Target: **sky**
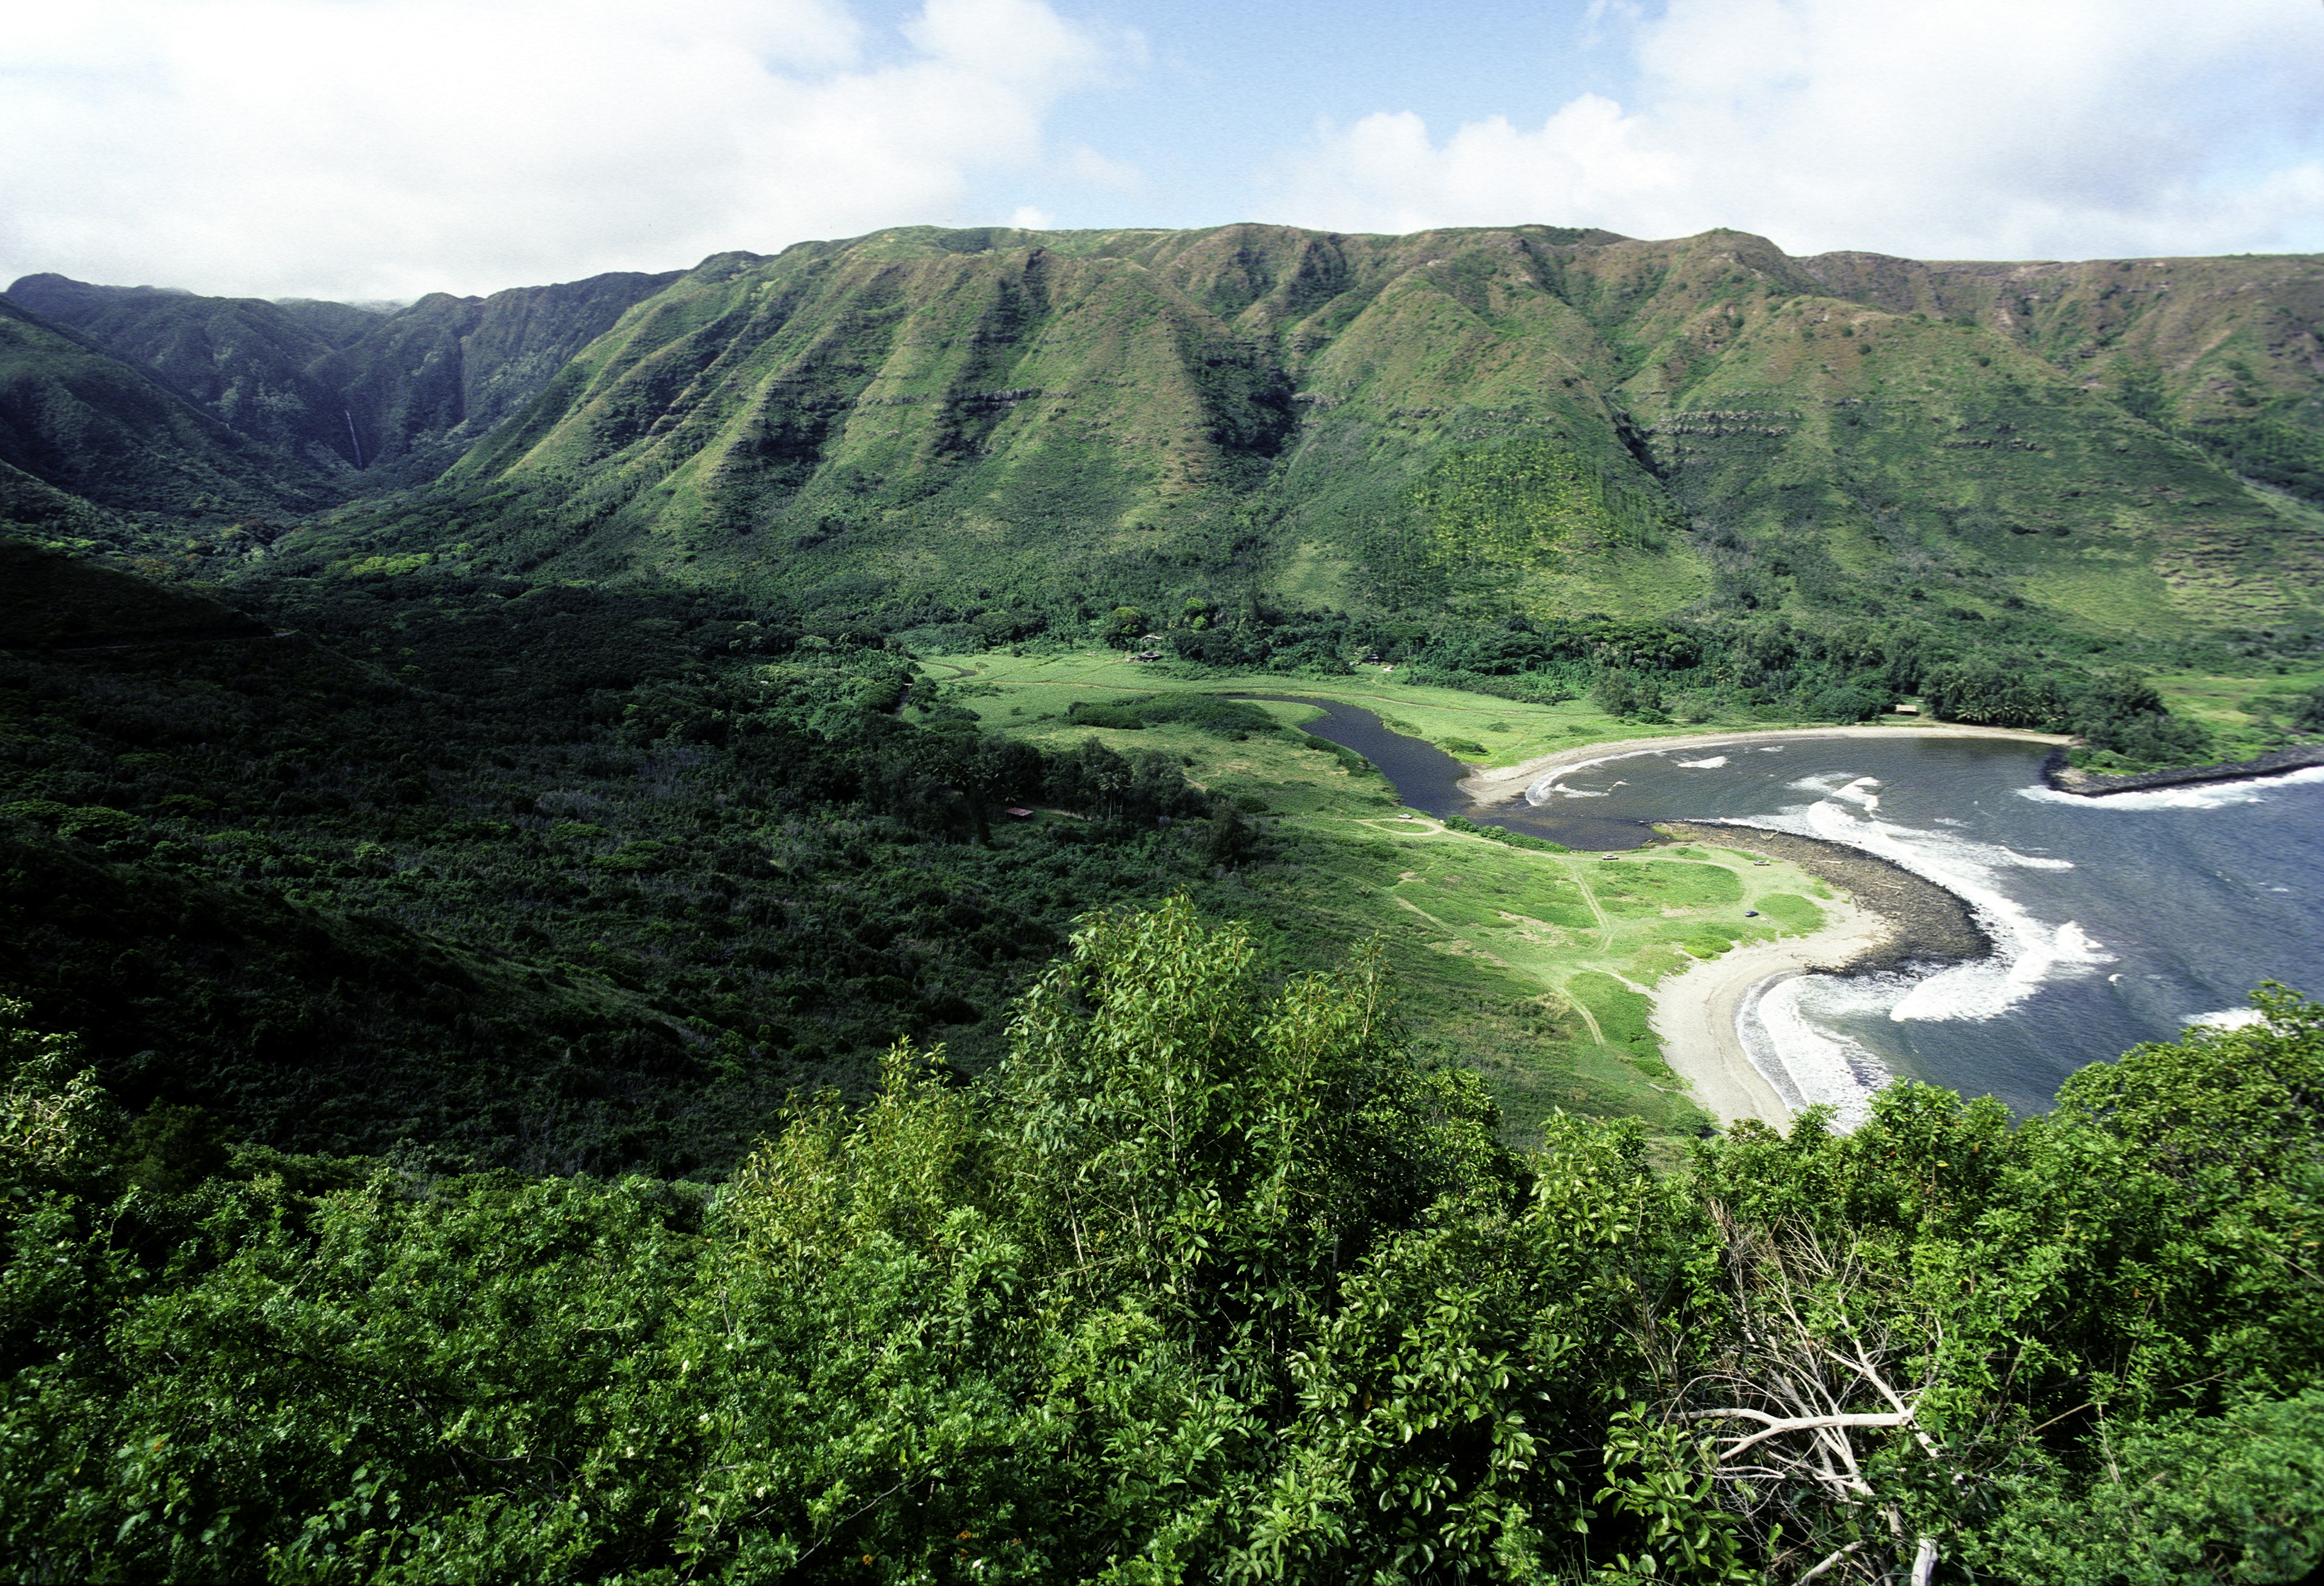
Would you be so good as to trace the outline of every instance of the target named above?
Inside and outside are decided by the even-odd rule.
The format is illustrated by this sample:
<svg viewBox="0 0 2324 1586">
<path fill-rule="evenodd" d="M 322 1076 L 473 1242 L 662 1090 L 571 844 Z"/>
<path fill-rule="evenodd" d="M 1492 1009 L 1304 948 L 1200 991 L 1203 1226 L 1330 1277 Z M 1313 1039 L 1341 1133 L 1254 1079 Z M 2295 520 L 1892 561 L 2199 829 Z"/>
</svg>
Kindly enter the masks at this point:
<svg viewBox="0 0 2324 1586">
<path fill-rule="evenodd" d="M 913 224 L 1186 227 L 1253 219 L 1353 232 L 1536 222 L 1665 238 L 1726 226 L 1762 234 L 1796 255 L 1846 247 L 1926 258 L 2074 258 L 2324 250 L 2324 5 L 2313 0 L 0 0 L 0 281 L 34 272 L 218 293 L 392 300 L 695 263 L 706 255 Z"/>
</svg>

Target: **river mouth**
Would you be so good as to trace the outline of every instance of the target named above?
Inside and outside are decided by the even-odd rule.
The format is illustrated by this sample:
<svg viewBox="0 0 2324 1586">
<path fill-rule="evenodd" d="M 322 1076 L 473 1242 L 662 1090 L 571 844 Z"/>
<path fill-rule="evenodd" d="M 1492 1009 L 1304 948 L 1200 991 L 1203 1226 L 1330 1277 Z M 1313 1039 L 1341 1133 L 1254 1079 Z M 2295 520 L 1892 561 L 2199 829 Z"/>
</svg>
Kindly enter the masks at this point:
<svg viewBox="0 0 2324 1586">
<path fill-rule="evenodd" d="M 2263 980 L 2315 995 L 2324 983 L 2324 772 L 2084 799 L 2051 791 L 2041 776 L 2046 746 L 1992 739 L 1769 735 L 1699 746 L 1607 745 L 1607 755 L 1536 780 L 1525 798 L 1480 807 L 1458 785 L 1471 769 L 1432 745 L 1396 733 L 1359 706 L 1305 697 L 1323 714 L 1307 730 L 1367 756 L 1411 807 L 1593 851 L 1637 848 L 1665 822 L 1747 826 L 1837 845 L 1908 873 L 1957 899 L 1992 950 L 1882 967 L 1875 973 L 1797 976 L 1759 1000 L 1740 1033 L 1757 1060 L 1830 1074 L 1853 1113 L 1886 1080 L 1904 1076 L 2001 1099 L 2022 1114 L 2047 1110 L 2066 1074 L 2144 1041 L 2174 1040 L 2190 1022 L 2232 1021 Z"/>
<path fill-rule="evenodd" d="M 1337 701 L 1309 696 L 1251 695 L 1240 696 L 1310 706 L 1324 714 L 1304 725 L 1305 731 L 1361 754 L 1388 778 L 1406 806 L 1439 817 L 1455 816 L 1591 852 L 1635 850 L 1654 839 L 1650 820 L 1628 816 L 1601 816 L 1593 811 L 1533 806 L 1519 798 L 1481 806 L 1460 785 L 1474 769 L 1427 742 L 1392 731 L 1371 711 Z"/>
</svg>

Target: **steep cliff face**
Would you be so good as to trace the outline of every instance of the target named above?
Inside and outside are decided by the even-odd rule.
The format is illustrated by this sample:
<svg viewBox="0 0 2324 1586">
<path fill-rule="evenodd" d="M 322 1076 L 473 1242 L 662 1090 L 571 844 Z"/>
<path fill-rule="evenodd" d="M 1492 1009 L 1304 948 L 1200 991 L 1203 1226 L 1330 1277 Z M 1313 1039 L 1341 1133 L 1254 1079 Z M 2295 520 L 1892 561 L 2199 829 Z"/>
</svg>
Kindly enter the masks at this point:
<svg viewBox="0 0 2324 1586">
<path fill-rule="evenodd" d="M 241 433 L 312 467 L 335 472 L 351 460 L 350 437 L 337 393 L 312 371 L 343 345 L 345 326 L 260 300 L 212 298 L 160 289 L 97 287 L 51 274 L 21 279 L 8 290 L 6 300 L 80 336 L 91 345 L 141 370 Z M 364 315 L 371 327 L 382 317 Z"/>
<path fill-rule="evenodd" d="M 1357 237 L 1245 225 L 1194 233 L 905 232 L 708 261 L 639 309 L 554 379 L 529 412 L 468 454 L 445 486 L 522 503 L 521 559 L 918 585 L 994 577 L 1010 562 L 1154 583 L 1169 566 L 1245 572 L 1277 591 L 1335 601 L 1436 600 L 1527 612 L 1673 610 L 1703 599 L 1767 607 L 1878 588 L 1906 600 L 1924 572 L 1970 609 L 2034 602 L 2089 624 L 2292 620 L 2313 606 L 2322 521 L 2302 503 L 2251 488 L 2186 437 L 2216 412 L 2214 368 L 2243 367 L 2276 404 L 2310 400 L 2316 260 L 2269 261 L 2245 291 L 2210 286 L 2118 323 L 2114 265 L 2070 266 L 2088 307 L 2030 321 L 1994 283 L 2021 266 L 1931 266 L 1853 255 L 1794 261 L 1764 239 L 1726 231 L 1661 244 L 1535 226 Z M 2185 281 L 2227 281 L 2242 261 L 2188 262 Z"/>
<path fill-rule="evenodd" d="M 318 363 L 316 376 L 336 392 L 370 489 L 422 482 L 441 471 L 538 392 L 567 363 L 614 324 L 629 308 L 679 278 L 674 272 L 657 275 L 616 273 L 566 284 L 506 290 L 481 300 L 433 293 L 386 319 L 370 332 Z"/>
<path fill-rule="evenodd" d="M 52 274 L 24 277 L 8 289 L 7 299 L 142 370 L 246 436 L 334 476 L 342 496 L 392 489 L 429 479 L 540 389 L 551 375 L 634 303 L 678 278 L 619 272 L 562 285 L 514 289 L 483 299 L 435 294 L 392 313 L 334 303 L 214 298 L 159 289 L 93 286 Z"/>
<path fill-rule="evenodd" d="M 2286 399 L 2312 408 L 2324 370 L 2324 262 L 2310 255 L 2027 263 L 1921 262 L 1844 252 L 1803 260 L 1802 267 L 1831 292 L 1888 311 L 1969 320 L 1999 332 L 2097 389 L 2122 390 L 2125 378 L 2152 372 L 2156 415 L 2189 424 L 2240 418 L 2266 402 Z"/>
<path fill-rule="evenodd" d="M 1194 231 L 905 230 L 711 259 L 681 274 L 612 276 L 475 299 L 434 296 L 383 317 L 343 305 L 269 304 L 29 278 L 14 289 L 71 327 L 78 355 L 111 350 L 338 499 L 420 484 L 359 520 L 368 554 L 433 554 L 484 565 L 770 581 L 849 604 L 974 586 L 1028 599 L 1232 586 L 1325 604 L 1525 614 L 1844 607 L 1859 614 L 1929 599 L 1972 614 L 2034 606 L 2092 630 L 2307 622 L 2324 587 L 2324 260 L 2304 258 L 1939 264 L 1849 253 L 1794 260 L 1763 238 L 1728 230 L 1661 243 L 1540 226 L 1359 236 L 1247 224 Z M 57 458 L 24 471 L 73 492 Z"/>
<path fill-rule="evenodd" d="M 125 512 L 198 524 L 313 511 L 333 499 L 326 475 L 226 424 L 161 382 L 69 333 L 0 299 L 0 463 L 14 473 L 0 492 L 11 521 L 41 523 Z M 69 509 L 59 495 L 83 503 Z"/>
</svg>

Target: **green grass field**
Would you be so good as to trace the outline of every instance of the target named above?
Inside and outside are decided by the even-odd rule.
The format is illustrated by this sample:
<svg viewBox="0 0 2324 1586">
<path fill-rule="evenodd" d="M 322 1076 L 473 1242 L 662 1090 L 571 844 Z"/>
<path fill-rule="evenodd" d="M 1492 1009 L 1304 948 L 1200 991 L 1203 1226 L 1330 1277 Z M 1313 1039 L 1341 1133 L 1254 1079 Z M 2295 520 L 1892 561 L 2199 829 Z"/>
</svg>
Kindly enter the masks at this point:
<svg viewBox="0 0 2324 1586">
<path fill-rule="evenodd" d="M 1013 655 L 1002 651 L 923 658 L 923 665 L 989 726 L 1015 731 L 1064 719 L 1073 703 L 1098 704 L 1154 693 L 1199 692 L 1233 696 L 1289 695 L 1345 701 L 1376 713 L 1394 730 L 1429 741 L 1474 766 L 1504 768 L 1561 749 L 1745 725 L 1773 730 L 1803 724 L 1775 719 L 1682 724 L 1618 721 L 1584 697 L 1553 705 L 1510 701 L 1454 689 L 1403 683 L 1393 669 L 1366 667 L 1346 677 L 1294 676 L 1273 672 L 1198 673 L 1168 662 L 1137 662 L 1118 650 L 1095 650 Z"/>
<path fill-rule="evenodd" d="M 1407 1019 L 1425 1046 L 1485 1074 L 1500 1098 L 1512 1138 L 1529 1140 L 1551 1110 L 1642 1117 L 1659 1131 L 1689 1132 L 1708 1120 L 1668 1068 L 1646 1020 L 1648 991 L 1659 978 L 1742 943 L 1817 930 L 1829 887 L 1791 866 L 1699 844 L 1609 856 L 1551 852 L 1460 830 L 1403 809 L 1384 777 L 1286 732 L 1232 739 L 1179 724 L 1117 731 L 1068 723 L 1069 706 L 1157 692 L 1284 692 L 1349 699 L 1428 737 L 1490 740 L 1498 765 L 1570 744 L 1674 731 L 1616 724 L 1581 702 L 1543 708 L 1441 688 L 1408 688 L 1375 676 L 1320 679 L 1260 676 L 1185 678 L 1105 652 L 1044 657 L 994 654 L 925 661 L 988 725 L 1056 750 L 1093 735 L 1120 752 L 1155 752 L 1178 758 L 1191 779 L 1264 814 L 1273 861 L 1217 875 L 1198 901 L 1214 914 L 1253 919 L 1274 936 L 1286 969 L 1330 961 L 1350 943 L 1378 939 L 1396 969 Z M 1292 726 L 1312 712 L 1277 701 L 1267 710 Z"/>
<path fill-rule="evenodd" d="M 2273 668 L 2244 675 L 2194 673 L 2156 675 L 2151 680 L 2172 712 L 2197 721 L 2210 733 L 2218 760 L 2228 761 L 2254 758 L 2292 740 L 2285 726 L 2303 695 L 2324 682 L 2324 670 L 2277 670 Z"/>
</svg>

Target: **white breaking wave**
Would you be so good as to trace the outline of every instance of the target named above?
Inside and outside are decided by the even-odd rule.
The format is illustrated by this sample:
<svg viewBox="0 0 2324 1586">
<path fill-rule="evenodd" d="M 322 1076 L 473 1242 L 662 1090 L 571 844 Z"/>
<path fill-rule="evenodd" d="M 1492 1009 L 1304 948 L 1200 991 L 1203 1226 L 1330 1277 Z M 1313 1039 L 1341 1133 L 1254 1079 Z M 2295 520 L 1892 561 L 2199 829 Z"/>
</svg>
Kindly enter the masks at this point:
<svg viewBox="0 0 2324 1586">
<path fill-rule="evenodd" d="M 2187 1028 L 2201 1027 L 2223 1029 L 2235 1029 L 2264 1022 L 2264 1015 L 2255 1009 L 2241 1008 L 2207 1012 L 2192 1016 L 2182 1021 Z"/>
<path fill-rule="evenodd" d="M 1716 769 L 1723 767 L 1729 763 L 1729 756 L 1720 755 L 1697 760 L 1679 760 L 1672 762 L 1681 769 Z"/>
<path fill-rule="evenodd" d="M 1804 777 L 1788 782 L 1786 786 L 1794 790 L 1809 792 L 1854 804 L 1868 810 L 1877 808 L 1879 801 L 1874 790 L 1881 785 L 1880 779 L 1867 777 L 1849 778 L 1845 773 L 1826 773 Z"/>
<path fill-rule="evenodd" d="M 1790 1107 L 1830 1104 L 1842 1128 L 1858 1124 L 1891 1075 L 1875 1052 L 1846 1032 L 1849 1024 L 1883 1016 L 1893 1022 L 1987 1020 L 2002 1016 L 2052 982 L 2094 973 L 2116 959 L 2076 921 L 2044 919 L 2011 893 L 2010 871 L 2072 870 L 2071 862 L 1967 837 L 1959 819 L 1941 818 L 1918 827 L 1883 818 L 1879 779 L 1841 774 L 1806 776 L 1788 785 L 1812 799 L 1771 816 L 1711 822 L 1789 831 L 1855 848 L 1920 876 L 1960 898 L 1993 944 L 1988 956 L 1923 974 L 1885 973 L 1848 977 L 1814 973 L 1783 977 L 1755 989 L 1737 1014 L 1737 1031 L 1751 1060 Z M 2088 808 L 2197 808 L 2255 801 L 2285 783 L 2324 781 L 2321 767 L 2276 779 L 2113 795 L 2095 801 L 2037 788 L 2021 789 L 2026 797 Z M 1546 775 L 1526 790 L 1527 802 L 1603 796 L 1599 790 L 1566 786 L 1563 779 L 1643 752 L 1630 751 Z M 1730 757 L 1670 762 L 1686 769 L 1715 770 Z M 2194 1022 L 2233 1028 L 2224 1014 L 2200 1016 Z M 1756 745 L 1764 753 L 1782 746 Z"/>
<path fill-rule="evenodd" d="M 1665 754 L 1667 751 L 1652 748 L 1630 748 L 1569 765 L 1545 774 L 1526 787 L 1525 797 L 1528 804 L 1538 806 L 1553 797 L 1576 798 L 1602 796 L 1597 792 L 1563 786 L 1563 779 L 1622 760 Z M 1673 762 L 1691 769 L 1709 769 L 1726 764 L 1726 756 L 1712 759 Z"/>
<path fill-rule="evenodd" d="M 1914 983 L 1889 1009 L 1890 1019 L 1982 1019 L 1997 1017 L 2028 998 L 2042 984 L 2114 960 L 2072 920 L 2054 925 L 2038 918 L 2003 889 L 1999 877 L 2010 869 L 2067 870 L 2070 861 L 2020 853 L 2001 845 L 1969 840 L 1943 831 L 1916 829 L 1880 820 L 1868 808 L 1860 816 L 1833 797 L 1775 823 L 1875 854 L 1947 889 L 1964 900 L 1993 942 L 1994 953 L 1987 958 L 1942 970 Z"/>
<path fill-rule="evenodd" d="M 1849 977 L 1808 973 L 1767 982 L 1745 999 L 1736 1026 L 1748 1055 L 1789 1106 L 1830 1104 L 1843 1129 L 1859 1123 L 1890 1074 L 1877 1055 L 1846 1031 L 1883 1015 L 1894 1022 L 1991 1019 L 2024 1002 L 2046 983 L 2098 973 L 2116 958 L 2077 921 L 2044 919 L 2013 894 L 2010 871 L 2074 869 L 2071 862 L 1966 837 L 1961 820 L 1940 817 L 1921 828 L 1882 818 L 1878 779 L 1824 774 L 1788 784 L 1812 800 L 1772 816 L 1714 823 L 1769 827 L 1835 842 L 1887 861 L 1948 890 L 1965 902 L 1993 944 L 1989 957 L 1920 975 L 1888 973 Z M 2083 798 L 2037 786 L 2018 790 L 2036 801 L 2095 811 L 2198 810 L 2261 802 L 2282 788 L 2324 782 L 2324 766 L 2273 777 Z M 2242 1008 L 2196 1014 L 2185 1021 L 2190 1028 L 2236 1029 L 2259 1020 L 2256 1010 Z"/>
<path fill-rule="evenodd" d="M 2040 784 L 2018 789 L 2020 796 L 2036 801 L 2093 810 L 2135 811 L 2205 809 L 2259 803 L 2282 787 L 2324 783 L 2324 767 L 2312 767 L 2270 777 L 2091 796 L 2068 794 Z"/>
<path fill-rule="evenodd" d="M 1878 809 L 1879 798 L 1872 790 L 1880 785 L 1879 779 L 1862 777 L 1854 779 L 1833 790 L 1833 798 L 1858 805 L 1868 812 Z"/>
<path fill-rule="evenodd" d="M 1606 755 L 1564 767 L 1545 775 L 1526 788 L 1525 797 L 1528 804 L 1537 806 L 1554 797 L 1602 797 L 1600 792 L 1569 788 L 1563 785 L 1563 779 L 1603 766 L 1613 761 L 1652 752 L 1633 751 Z"/>
<path fill-rule="evenodd" d="M 1837 1126 L 1850 1130 L 1862 1122 L 1877 1093 L 1893 1077 L 1877 1056 L 1860 1043 L 1831 1027 L 1835 1018 L 1877 1010 L 1903 981 L 1897 976 L 1844 977 L 1802 973 L 1761 983 L 1745 999 L 1737 1014 L 1737 1032 L 1749 1058 L 1792 1110 L 1821 1103 L 1835 1108 Z"/>
<path fill-rule="evenodd" d="M 2006 890 L 2003 879 L 2012 870 L 2070 870 L 2072 862 L 1962 837 L 1949 830 L 1915 828 L 1879 818 L 1875 778 L 1806 778 L 1794 787 L 1825 795 L 1812 804 L 1763 819 L 1722 824 L 1761 825 L 1838 843 L 1887 861 L 1948 890 L 1966 903 L 1994 945 L 1990 956 L 1921 976 L 1889 974 L 1851 977 L 1806 974 L 1772 983 L 1747 1000 L 1738 1018 L 1738 1033 L 1754 1062 L 1789 1102 L 1832 1104 L 1845 1127 L 1858 1122 L 1889 1074 L 1875 1054 L 1835 1027 L 1835 1019 L 1885 1016 L 1892 1021 L 1987 1019 L 2000 1016 L 2052 981 L 2091 973 L 2115 959 L 2074 920 L 2054 923 L 2040 918 Z"/>
</svg>

